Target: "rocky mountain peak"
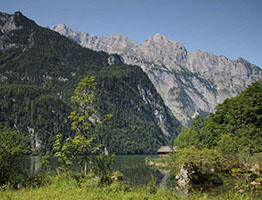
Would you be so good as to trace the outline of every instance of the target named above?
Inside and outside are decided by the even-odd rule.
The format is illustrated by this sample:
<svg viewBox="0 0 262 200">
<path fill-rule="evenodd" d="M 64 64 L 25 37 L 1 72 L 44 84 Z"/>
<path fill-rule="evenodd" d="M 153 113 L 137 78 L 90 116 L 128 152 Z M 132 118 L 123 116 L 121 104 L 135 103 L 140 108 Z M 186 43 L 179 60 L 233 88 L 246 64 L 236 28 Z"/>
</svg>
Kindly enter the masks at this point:
<svg viewBox="0 0 262 200">
<path fill-rule="evenodd" d="M 97 39 L 104 43 L 106 43 L 110 46 L 116 46 L 113 48 L 117 48 L 117 45 L 120 45 L 120 47 L 130 46 L 134 47 L 137 45 L 134 42 L 127 37 L 123 36 L 119 34 L 114 34 L 109 37 L 100 37 Z"/>
<path fill-rule="evenodd" d="M 96 37 L 91 40 L 90 37 L 81 40 L 80 42 L 75 38 L 77 42 L 84 46 L 97 51 L 104 51 L 111 54 L 113 53 L 118 54 L 124 59 L 125 63 L 140 66 L 147 74 L 166 104 L 178 120 L 184 125 L 188 125 L 193 117 L 197 115 L 205 115 L 213 111 L 216 105 L 223 102 L 226 98 L 230 98 L 235 96 L 253 82 L 258 80 L 262 80 L 262 70 L 258 67 L 241 58 L 235 61 L 231 60 L 224 56 L 219 56 L 198 50 L 188 52 L 183 44 L 169 39 L 159 34 L 157 34 L 138 45 L 126 37 L 118 35 L 114 35 L 110 37 Z M 73 32 L 70 37 L 73 39 Z"/>
<path fill-rule="evenodd" d="M 54 29 L 58 31 L 64 32 L 68 32 L 73 31 L 73 30 L 69 28 L 69 27 L 64 24 L 59 24 L 52 27 L 52 29 Z"/>
<path fill-rule="evenodd" d="M 173 41 L 165 37 L 160 34 L 157 34 L 152 37 L 148 39 L 144 42 L 139 45 L 139 48 L 142 53 L 141 54 L 150 62 L 159 62 L 157 63 L 161 65 L 161 63 L 166 65 L 168 63 L 172 61 L 170 60 L 175 60 L 179 63 L 181 63 L 185 61 L 187 55 L 187 51 L 185 47 L 181 43 Z"/>
<path fill-rule="evenodd" d="M 158 44 L 162 46 L 176 46 L 177 49 L 182 49 L 186 51 L 186 49 L 183 44 L 179 43 L 180 42 L 173 41 L 166 37 L 158 33 L 156 34 L 152 37 L 148 38 L 146 41 L 141 44 L 142 45 L 147 45 Z"/>
<path fill-rule="evenodd" d="M 124 39 L 124 40 L 127 39 L 128 39 L 128 38 L 119 34 L 112 34 L 114 35 L 110 36 L 110 38 L 113 38 L 121 40 Z"/>
<path fill-rule="evenodd" d="M 241 57 L 240 57 L 236 59 L 236 62 L 243 63 L 250 63 L 248 61 Z"/>
<path fill-rule="evenodd" d="M 18 30 L 24 28 L 24 27 L 28 27 L 36 25 L 37 24 L 33 21 L 24 16 L 20 11 L 18 11 L 11 15 L 4 13 L 0 12 L 0 28 L 1 32 L 9 32 L 14 30 Z"/>
<path fill-rule="evenodd" d="M 88 33 L 83 33 L 75 31 L 64 24 L 59 24 L 50 28 L 53 30 L 54 30 L 62 35 L 63 35 L 69 38 L 78 42 L 79 43 L 81 43 L 81 41 L 86 39 L 90 36 L 89 35 Z"/>
<path fill-rule="evenodd" d="M 153 36 L 147 39 L 146 42 L 152 41 L 157 42 L 166 40 L 170 40 L 169 39 L 159 33 L 158 33 Z"/>
</svg>

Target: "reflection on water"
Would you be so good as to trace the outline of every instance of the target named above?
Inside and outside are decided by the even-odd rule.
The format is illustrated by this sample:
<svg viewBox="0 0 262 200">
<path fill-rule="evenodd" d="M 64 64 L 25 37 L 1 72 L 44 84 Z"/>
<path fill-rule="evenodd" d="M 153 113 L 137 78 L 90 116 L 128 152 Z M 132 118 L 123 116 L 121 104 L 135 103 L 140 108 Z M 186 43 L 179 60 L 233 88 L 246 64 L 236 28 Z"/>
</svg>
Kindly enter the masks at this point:
<svg viewBox="0 0 262 200">
<path fill-rule="evenodd" d="M 201 185 L 197 185 L 191 188 L 181 188 L 177 189 L 170 179 L 169 171 L 165 170 L 161 170 L 155 169 L 146 165 L 145 160 L 146 157 L 153 158 L 158 156 L 138 155 L 130 155 L 126 156 L 116 156 L 115 170 L 117 170 L 124 174 L 124 181 L 134 186 L 139 185 L 145 185 L 151 181 L 152 174 L 156 178 L 156 182 L 157 186 L 162 187 L 175 188 L 180 193 L 186 196 L 194 191 L 199 192 L 199 191 L 208 193 L 215 196 L 219 194 L 224 193 L 230 190 L 238 192 L 239 191 L 234 189 L 238 184 L 242 185 L 247 186 L 243 181 L 238 179 L 231 176 L 223 176 L 224 184 L 220 186 Z M 42 157 L 36 156 L 29 157 L 23 162 L 22 169 L 28 173 L 32 174 L 36 174 L 39 170 L 41 158 Z M 254 188 L 251 190 L 247 190 L 252 197 L 262 197 L 262 188 Z M 51 170 L 54 172 L 58 164 L 56 159 L 52 157 L 51 162 Z M 79 167 L 75 166 L 74 168 L 79 170 Z"/>
<path fill-rule="evenodd" d="M 170 181 L 170 170 L 159 170 L 159 171 L 163 176 L 163 178 L 162 178 L 160 183 L 159 184 L 160 187 L 169 187 L 171 182 Z"/>
<path fill-rule="evenodd" d="M 162 181 L 163 179 L 167 179 L 166 175 L 161 173 L 159 170 L 153 168 L 146 165 L 145 162 L 145 158 L 148 157 L 157 157 L 155 156 L 135 155 L 131 156 L 129 155 L 127 156 L 118 156 L 116 157 L 116 161 L 115 170 L 117 170 L 123 173 L 126 182 L 131 184 L 132 185 L 144 185 L 150 182 L 152 177 L 152 174 L 156 179 L 157 185 L 161 185 L 159 184 L 162 183 L 161 186 L 167 186 L 170 182 L 167 180 Z"/>
<path fill-rule="evenodd" d="M 23 161 L 22 166 L 22 170 L 29 173 L 30 174 L 34 175 L 35 174 L 39 171 L 40 166 L 41 158 L 40 156 L 30 156 L 25 159 L 25 161 Z"/>
<path fill-rule="evenodd" d="M 158 186 L 165 187 L 169 187 L 170 185 L 170 180 L 168 172 L 164 170 L 158 170 L 151 167 L 147 166 L 145 162 L 145 158 L 148 157 L 153 158 L 158 156 L 155 155 L 123 155 L 119 156 L 116 156 L 115 170 L 119 171 L 123 173 L 125 182 L 126 182 L 132 185 L 144 185 L 150 182 L 152 177 L 152 175 L 156 178 L 156 182 Z M 23 170 L 31 174 L 36 174 L 39 170 L 40 166 L 41 158 L 40 156 L 31 156 L 27 158 L 26 158 L 22 165 Z M 51 170 L 55 171 L 55 169 L 57 166 L 57 161 L 54 157 L 51 160 Z"/>
<path fill-rule="evenodd" d="M 33 175 L 40 171 L 41 156 L 30 156 L 26 158 L 24 158 L 26 159 L 22 162 L 21 167 L 24 172 L 25 172 Z M 55 157 L 51 157 L 53 158 L 50 158 L 50 170 L 54 172 L 55 172 L 55 170 L 58 166 L 58 162 L 56 158 Z"/>
</svg>

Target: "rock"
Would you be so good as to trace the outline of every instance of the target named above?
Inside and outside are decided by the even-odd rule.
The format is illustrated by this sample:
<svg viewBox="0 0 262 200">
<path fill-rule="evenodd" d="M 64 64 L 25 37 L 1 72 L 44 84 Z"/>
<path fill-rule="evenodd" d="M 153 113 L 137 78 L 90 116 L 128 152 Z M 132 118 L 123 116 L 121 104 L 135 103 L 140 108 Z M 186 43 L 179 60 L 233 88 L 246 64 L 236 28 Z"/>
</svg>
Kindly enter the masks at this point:
<svg viewBox="0 0 262 200">
<path fill-rule="evenodd" d="M 22 13 L 18 11 L 19 12 L 16 12 L 12 15 L 10 15 L 5 13 L 1 13 L 0 20 L 0 32 L 9 32 L 11 31 L 23 29 L 25 27 L 30 27 L 33 23 L 35 26 L 35 22 L 34 22 L 31 20 L 22 15 Z"/>
<path fill-rule="evenodd" d="M 111 65 L 123 65 L 124 64 L 124 60 L 121 56 L 114 54 L 116 55 L 110 55 L 108 59 L 108 64 Z"/>
<path fill-rule="evenodd" d="M 159 170 L 159 171 L 163 176 L 163 177 L 160 183 L 159 184 L 160 187 L 167 187 L 169 183 L 170 174 L 170 170 Z"/>
<path fill-rule="evenodd" d="M 242 189 L 239 189 L 238 191 L 239 193 L 243 193 L 246 192 Z"/>
<path fill-rule="evenodd" d="M 0 12 L 0 51 L 18 48 L 24 46 L 21 44 L 15 43 L 11 43 L 12 40 L 7 36 L 9 32 L 22 29 L 27 28 L 29 29 L 31 26 L 36 25 L 34 21 L 30 20 L 24 16 L 23 16 L 21 12 L 16 12 L 12 15 Z"/>
<path fill-rule="evenodd" d="M 146 161 L 147 165 L 151 166 L 162 167 L 163 168 L 168 167 L 167 163 L 161 162 L 154 162 L 150 160 L 148 160 Z"/>
<path fill-rule="evenodd" d="M 259 165 L 260 164 L 255 164 L 255 165 L 251 167 L 250 171 L 255 174 L 258 175 L 260 175 L 262 170 L 261 169 Z"/>
<path fill-rule="evenodd" d="M 253 182 L 250 183 L 253 185 L 262 185 L 262 178 L 260 177 L 256 178 Z"/>
<path fill-rule="evenodd" d="M 199 168 L 192 163 L 186 163 L 181 166 L 180 172 L 178 176 L 176 176 L 178 185 L 184 187 L 185 185 L 198 184 L 205 184 L 216 185 L 220 185 L 224 182 L 223 181 L 220 177 L 213 173 L 208 173 L 203 174 L 199 169 Z"/>
<path fill-rule="evenodd" d="M 260 185 L 260 183 L 253 181 L 249 183 L 252 185 Z"/>
<path fill-rule="evenodd" d="M 138 65 L 145 71 L 166 104 L 172 112 L 175 117 L 184 125 L 188 125 L 196 115 L 206 115 L 211 112 L 213 112 L 216 105 L 223 102 L 226 98 L 230 98 L 235 96 L 253 82 L 258 80 L 262 80 L 262 70 L 258 67 L 241 58 L 235 61 L 231 60 L 224 56 L 218 56 L 198 50 L 188 52 L 185 47 L 181 43 L 173 41 L 159 34 L 157 34 L 138 45 L 126 37 L 116 34 L 109 37 L 100 37 L 92 36 L 86 33 L 82 33 L 66 28 L 56 26 L 51 29 L 74 40 L 83 46 L 98 51 L 104 51 L 110 54 L 119 54 L 124 59 L 126 64 Z"/>
<path fill-rule="evenodd" d="M 183 186 L 191 184 L 198 182 L 199 177 L 203 175 L 199 172 L 199 171 L 197 167 L 192 163 L 186 163 L 182 165 L 180 171 L 177 182 L 178 182 L 178 185 Z"/>
</svg>

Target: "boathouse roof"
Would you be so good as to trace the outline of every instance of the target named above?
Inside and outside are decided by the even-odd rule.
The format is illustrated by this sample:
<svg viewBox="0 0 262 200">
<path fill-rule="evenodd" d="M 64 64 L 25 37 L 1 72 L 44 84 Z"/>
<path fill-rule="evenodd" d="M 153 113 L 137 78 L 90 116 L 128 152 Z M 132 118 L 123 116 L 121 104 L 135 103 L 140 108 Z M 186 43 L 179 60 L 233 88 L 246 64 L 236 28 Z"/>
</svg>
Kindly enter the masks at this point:
<svg viewBox="0 0 262 200">
<path fill-rule="evenodd" d="M 170 148 L 170 146 L 164 146 L 160 147 L 160 149 L 156 152 L 159 153 L 166 153 L 177 152 L 177 151 L 176 147 Z"/>
</svg>

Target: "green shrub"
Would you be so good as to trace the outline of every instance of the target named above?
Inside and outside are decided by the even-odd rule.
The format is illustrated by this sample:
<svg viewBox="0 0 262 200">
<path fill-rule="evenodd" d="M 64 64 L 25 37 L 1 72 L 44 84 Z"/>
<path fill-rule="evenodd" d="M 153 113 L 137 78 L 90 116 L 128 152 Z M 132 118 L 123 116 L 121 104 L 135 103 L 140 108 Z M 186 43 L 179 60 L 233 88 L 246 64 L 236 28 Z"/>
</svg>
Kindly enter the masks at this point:
<svg viewBox="0 0 262 200">
<path fill-rule="evenodd" d="M 8 183 L 10 185 L 14 185 L 14 187 L 18 187 L 19 183 L 23 178 L 24 180 L 24 176 L 20 171 L 19 165 L 26 154 L 27 155 L 29 152 L 28 144 L 29 140 L 30 139 L 20 132 L 6 128 L 5 128 L 1 130 L 0 131 L 0 186 Z"/>
</svg>

